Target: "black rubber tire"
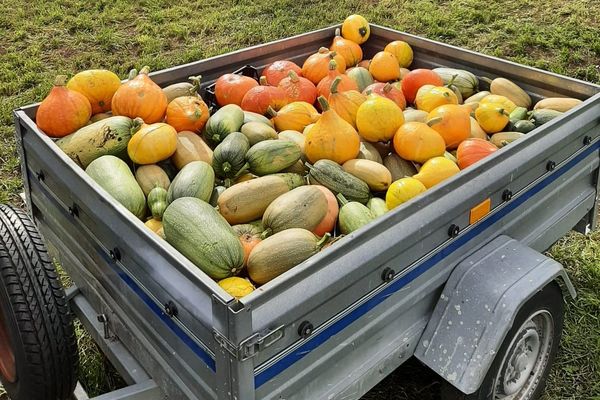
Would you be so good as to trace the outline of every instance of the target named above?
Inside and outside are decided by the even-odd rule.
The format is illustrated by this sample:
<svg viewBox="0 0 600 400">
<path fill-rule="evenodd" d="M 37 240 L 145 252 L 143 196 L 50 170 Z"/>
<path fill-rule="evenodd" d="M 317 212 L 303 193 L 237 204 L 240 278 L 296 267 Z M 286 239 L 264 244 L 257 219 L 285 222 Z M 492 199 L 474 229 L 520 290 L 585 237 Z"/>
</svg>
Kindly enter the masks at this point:
<svg viewBox="0 0 600 400">
<path fill-rule="evenodd" d="M 5 321 L 5 326 L 16 364 L 16 380 L 11 383 L 0 372 L 0 379 L 12 400 L 63 400 L 71 397 L 77 381 L 78 357 L 77 345 L 72 318 L 64 290 L 58 278 L 55 268 L 48 255 L 43 240 L 36 227 L 26 213 L 12 207 L 0 205 L 0 305 Z"/>
<path fill-rule="evenodd" d="M 511 342 L 519 329 L 530 315 L 539 310 L 547 310 L 551 314 L 554 327 L 553 331 L 554 335 L 547 363 L 541 375 L 540 381 L 529 400 L 535 400 L 539 399 L 543 393 L 547 379 L 558 349 L 563 326 L 564 312 L 564 304 L 562 292 L 560 288 L 556 282 L 552 282 L 537 293 L 522 306 L 515 318 L 512 326 L 500 348 L 478 391 L 470 395 L 466 395 L 461 392 L 445 381 L 442 385 L 441 392 L 441 400 L 491 400 L 491 394 L 493 390 L 494 381 L 500 368 L 505 355 Z"/>
</svg>

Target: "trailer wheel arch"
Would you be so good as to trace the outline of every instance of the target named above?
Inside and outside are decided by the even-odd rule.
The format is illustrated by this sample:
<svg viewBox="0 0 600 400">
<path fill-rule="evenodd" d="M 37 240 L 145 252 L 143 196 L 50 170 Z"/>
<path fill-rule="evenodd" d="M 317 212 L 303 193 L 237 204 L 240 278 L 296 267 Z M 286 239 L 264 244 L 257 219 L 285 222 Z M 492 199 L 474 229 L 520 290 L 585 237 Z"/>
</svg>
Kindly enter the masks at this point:
<svg viewBox="0 0 600 400">
<path fill-rule="evenodd" d="M 53 264 L 47 253 L 43 240 L 35 225 L 26 213 L 16 208 L 0 204 L 0 335 L 6 340 L 0 352 L 0 379 L 12 400 L 52 400 L 69 398 L 73 392 L 77 381 L 78 357 L 77 346 L 73 323 L 66 296 Z"/>
<path fill-rule="evenodd" d="M 520 309 L 510 330 L 507 334 L 493 362 L 487 372 L 480 387 L 476 392 L 467 395 L 445 380 L 441 384 L 441 400 L 483 400 L 495 398 L 499 395 L 512 395 L 516 393 L 500 393 L 506 388 L 515 390 L 520 386 L 517 399 L 537 399 L 541 396 L 553 362 L 557 354 L 563 326 L 564 312 L 563 292 L 556 279 L 549 283 L 526 302 Z M 522 344 L 533 344 L 537 353 L 531 354 L 536 360 L 527 359 L 527 354 L 519 354 L 516 347 Z M 519 357 L 524 357 L 523 371 L 515 372 L 507 370 L 514 366 L 515 360 L 520 362 Z M 543 337 L 532 330 L 531 325 L 534 319 L 535 328 L 544 331 L 548 328 L 549 337 Z M 508 374 L 513 374 L 514 381 L 509 381 Z M 529 331 L 533 331 L 533 335 L 527 336 Z M 552 324 L 547 326 L 542 327 L 545 323 Z"/>
<path fill-rule="evenodd" d="M 454 269 L 441 294 L 415 352 L 417 358 L 462 393 L 469 395 L 477 392 L 483 383 L 515 321 L 519 311 L 547 287 L 553 287 L 555 295 L 560 296 L 560 301 L 574 294 L 573 287 L 561 264 L 507 236 L 501 235 L 461 261 Z"/>
</svg>

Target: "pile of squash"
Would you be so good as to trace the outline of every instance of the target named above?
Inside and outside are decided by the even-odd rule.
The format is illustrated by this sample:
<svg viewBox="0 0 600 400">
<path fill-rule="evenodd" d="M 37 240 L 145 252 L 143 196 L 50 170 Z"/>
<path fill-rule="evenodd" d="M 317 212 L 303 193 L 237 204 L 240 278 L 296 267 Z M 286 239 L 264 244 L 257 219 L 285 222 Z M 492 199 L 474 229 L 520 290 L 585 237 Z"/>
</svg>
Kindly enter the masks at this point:
<svg viewBox="0 0 600 400">
<path fill-rule="evenodd" d="M 546 98 L 533 106 L 529 94 L 506 78 L 486 79 L 466 71 L 449 68 L 407 70 L 413 62 L 413 51 L 407 42 L 393 41 L 367 61 L 360 45 L 370 38 L 369 23 L 362 17 L 354 14 L 346 19 L 328 48 L 320 48 L 301 65 L 282 59 L 265 67 L 259 80 L 236 74 L 224 74 L 215 81 L 214 92 L 218 108 L 212 114 L 199 93 L 200 77 L 161 88 L 150 79 L 148 66 L 133 72 L 123 84 L 114 73 L 104 70 L 83 71 L 69 79 L 59 75 L 52 90 L 40 105 L 36 117 L 37 125 L 100 186 L 127 209 L 235 297 L 241 297 L 297 265 L 329 245 L 457 173 L 580 103 L 578 99 Z"/>
</svg>

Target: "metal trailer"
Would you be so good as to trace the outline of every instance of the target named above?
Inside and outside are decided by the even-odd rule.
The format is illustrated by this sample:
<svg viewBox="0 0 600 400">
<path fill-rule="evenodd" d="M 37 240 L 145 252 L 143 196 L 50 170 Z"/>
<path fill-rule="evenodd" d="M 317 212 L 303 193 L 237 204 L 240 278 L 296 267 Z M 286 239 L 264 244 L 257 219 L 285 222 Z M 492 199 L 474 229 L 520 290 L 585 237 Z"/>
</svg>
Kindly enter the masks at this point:
<svg viewBox="0 0 600 400">
<path fill-rule="evenodd" d="M 36 104 L 14 111 L 28 209 L 52 254 L 56 255 L 76 286 L 66 292 L 73 310 L 130 386 L 96 398 L 101 399 L 357 399 L 413 355 L 447 381 L 444 398 L 488 398 L 523 399 L 538 398 L 557 347 L 562 325 L 562 297 L 576 294 L 561 265 L 540 254 L 571 229 L 586 232 L 595 226 L 600 139 L 600 87 L 587 83 L 374 25 L 369 41 L 362 46 L 368 58 L 392 40 L 406 40 L 415 51 L 415 67 L 456 66 L 490 78 L 501 76 L 511 79 L 537 99 L 541 96 L 567 96 L 586 100 L 579 106 L 373 222 L 238 301 L 230 296 L 173 248 L 144 227 L 143 223 L 114 201 L 43 134 L 35 125 Z M 167 85 L 201 73 L 206 86 L 220 75 L 251 64 L 259 69 L 279 58 L 300 62 L 321 46 L 328 46 L 336 27 L 332 27 L 157 72 L 151 76 L 159 85 Z M 5 206 L 1 228 L 10 233 L 6 216 L 12 212 Z M 11 219 L 12 223 L 27 223 L 24 215 Z"/>
</svg>

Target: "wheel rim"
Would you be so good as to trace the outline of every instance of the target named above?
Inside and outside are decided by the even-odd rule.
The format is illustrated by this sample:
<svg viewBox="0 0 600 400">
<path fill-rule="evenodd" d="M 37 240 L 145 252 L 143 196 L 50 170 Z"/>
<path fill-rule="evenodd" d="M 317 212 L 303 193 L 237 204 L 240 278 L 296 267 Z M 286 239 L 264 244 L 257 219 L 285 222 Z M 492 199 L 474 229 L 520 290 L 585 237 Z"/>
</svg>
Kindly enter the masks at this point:
<svg viewBox="0 0 600 400">
<path fill-rule="evenodd" d="M 16 382 L 16 365 L 14 353 L 12 349 L 5 318 L 2 308 L 0 306 L 0 373 L 4 381 L 11 383 Z"/>
<path fill-rule="evenodd" d="M 554 326 L 551 314 L 545 310 L 540 310 L 530 316 L 517 331 L 517 333 L 513 338 L 504 357 L 498 374 L 495 380 L 493 400 L 529 400 L 535 391 L 546 368 L 552 347 L 554 335 Z"/>
</svg>

